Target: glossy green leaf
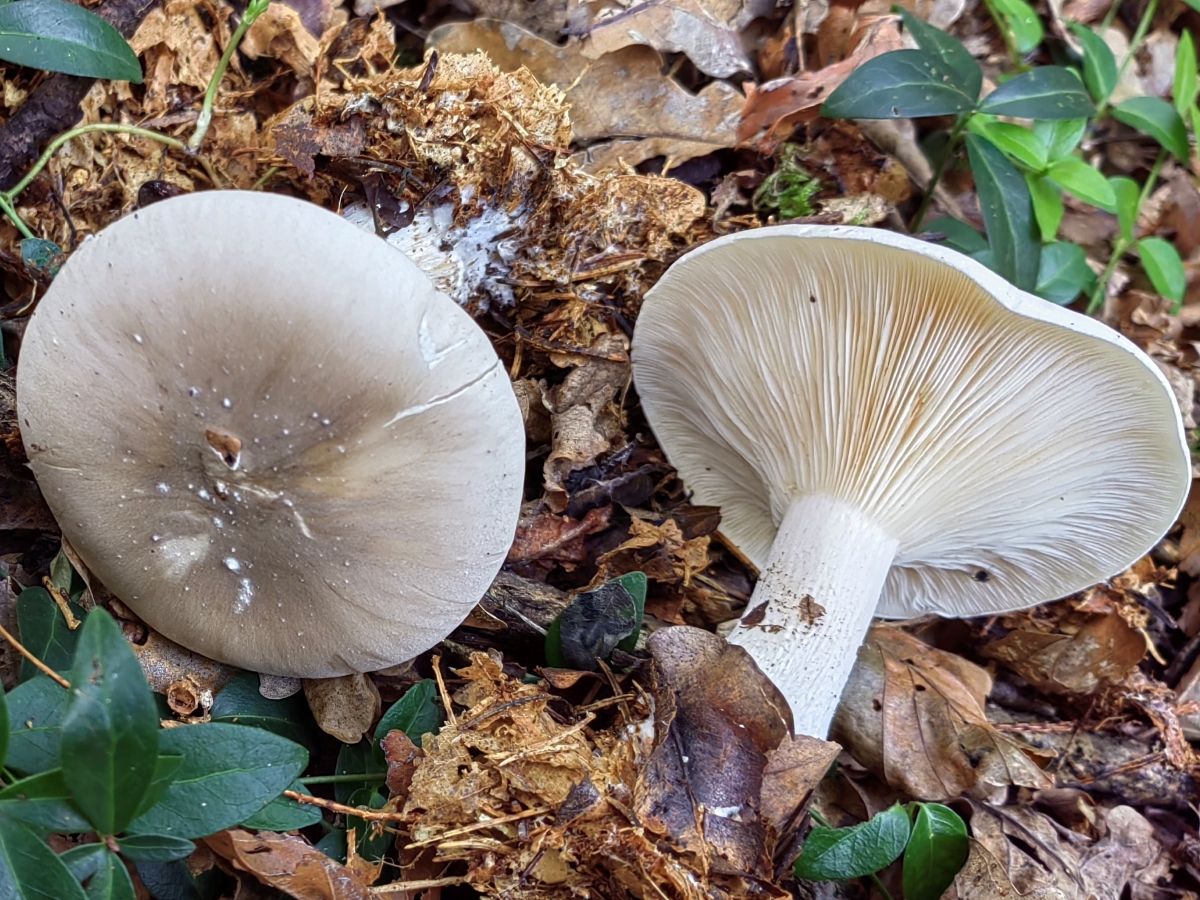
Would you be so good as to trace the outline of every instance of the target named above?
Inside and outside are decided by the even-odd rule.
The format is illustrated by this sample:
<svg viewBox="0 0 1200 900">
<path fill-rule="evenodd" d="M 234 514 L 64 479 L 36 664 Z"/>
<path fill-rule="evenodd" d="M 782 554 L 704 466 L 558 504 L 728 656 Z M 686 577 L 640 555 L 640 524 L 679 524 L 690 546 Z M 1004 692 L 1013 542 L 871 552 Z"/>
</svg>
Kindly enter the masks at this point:
<svg viewBox="0 0 1200 900">
<path fill-rule="evenodd" d="M 1180 115 L 1170 103 L 1158 97 L 1138 96 L 1124 101 L 1113 108 L 1112 115 L 1117 120 L 1152 138 L 1182 161 L 1187 161 L 1189 152 L 1186 128 Z"/>
<path fill-rule="evenodd" d="M 136 894 L 132 881 L 125 866 L 119 857 L 111 852 L 107 852 L 101 857 L 99 866 L 86 885 L 86 900 L 135 900 Z"/>
<path fill-rule="evenodd" d="M 374 732 L 374 736 L 377 741 L 382 741 L 389 731 L 399 730 L 419 744 L 421 735 L 437 730 L 442 722 L 442 709 L 438 699 L 436 683 L 430 679 L 426 679 L 409 687 L 402 696 L 390 706 L 381 718 Z"/>
<path fill-rule="evenodd" d="M 975 97 L 971 96 L 958 84 L 954 73 L 938 57 L 920 50 L 899 50 L 882 54 L 859 66 L 828 98 L 821 113 L 828 118 L 857 118 L 872 119 L 905 118 L 959 114 L 975 107 Z"/>
<path fill-rule="evenodd" d="M 159 749 L 165 754 L 181 754 L 184 760 L 160 803 L 131 823 L 130 831 L 186 838 L 202 837 L 243 821 L 276 797 L 291 784 L 307 764 L 308 754 L 304 747 L 265 730 L 224 723 L 207 723 L 163 730 Z"/>
<path fill-rule="evenodd" d="M 385 856 L 393 844 L 394 836 L 376 827 L 367 820 L 351 817 L 350 822 L 356 837 L 356 851 L 359 856 L 370 861 L 377 861 Z M 384 806 L 386 799 L 377 788 L 362 788 L 352 794 L 348 801 L 348 805 L 359 808 L 378 810 Z"/>
<path fill-rule="evenodd" d="M 66 710 L 69 697 L 68 691 L 44 675 L 39 675 L 20 684 L 8 694 L 9 724 L 9 743 L 6 766 L 22 774 L 34 774 L 59 767 L 60 725 Z"/>
<path fill-rule="evenodd" d="M 87 77 L 142 82 L 141 64 L 128 43 L 112 25 L 92 12 L 64 0 L 17 0 L 0 6 L 0 59 L 33 68 Z"/>
<path fill-rule="evenodd" d="M 1064 242 L 1056 242 L 1044 246 L 1041 251 L 1038 281 L 1034 292 L 1045 299 L 1058 304 L 1069 304 L 1081 293 L 1089 293 L 1095 283 L 1096 276 L 1087 263 L 1086 254 L 1080 246 Z"/>
<path fill-rule="evenodd" d="M 73 594 L 73 589 L 76 578 L 76 573 L 66 553 L 61 548 L 50 563 L 50 575 L 52 583 L 60 590 L 69 597 Z"/>
<path fill-rule="evenodd" d="M 1043 27 L 1033 7 L 1024 0 L 993 0 L 993 7 L 1000 19 L 999 25 L 1009 34 L 1018 53 L 1025 54 L 1030 52 L 1042 42 L 1044 35 Z"/>
<path fill-rule="evenodd" d="M 910 830 L 909 816 L 903 806 L 896 804 L 865 822 L 846 828 L 831 828 L 817 826 L 812 829 L 794 866 L 796 877 L 808 880 L 842 880 L 861 877 L 880 871 L 899 858 L 909 838 Z"/>
<path fill-rule="evenodd" d="M 315 747 L 317 739 L 315 724 L 302 692 L 281 700 L 272 700 L 262 696 L 259 690 L 259 678 L 255 673 L 243 672 L 226 684 L 216 695 L 210 713 L 211 721 L 245 725 L 264 729 L 311 748 Z"/>
<path fill-rule="evenodd" d="M 1092 205 L 1110 212 L 1115 212 L 1116 197 L 1108 180 L 1100 171 L 1078 158 L 1065 158 L 1054 163 L 1046 171 L 1046 177 L 1074 196 Z"/>
<path fill-rule="evenodd" d="M 84 891 L 66 866 L 39 835 L 13 818 L 0 815 L 0 897 L 18 900 L 85 900 Z"/>
<path fill-rule="evenodd" d="M 919 803 L 910 838 L 904 852 L 902 880 L 905 900 L 938 900 L 949 887 L 966 860 L 969 848 L 969 839 L 965 823 L 952 809 L 937 803 Z"/>
<path fill-rule="evenodd" d="M 966 141 L 971 169 L 974 176 L 995 270 L 1018 287 L 1031 291 L 1036 280 L 1040 242 L 1036 239 L 1034 217 L 1029 189 L 1022 175 L 999 150 L 977 135 L 967 134 Z"/>
<path fill-rule="evenodd" d="M 146 812 L 159 802 L 175 778 L 184 761 L 181 754 L 164 754 L 160 753 L 156 760 L 153 774 L 150 785 L 135 814 L 139 816 Z"/>
<path fill-rule="evenodd" d="M 63 720 L 60 750 L 64 777 L 78 806 L 101 834 L 116 834 L 132 821 L 153 779 L 159 744 L 159 719 L 153 698 L 138 661 L 116 622 L 105 610 L 97 608 L 88 615 L 81 629 L 71 674 L 72 694 Z"/>
<path fill-rule="evenodd" d="M 375 786 L 386 772 L 387 764 L 378 743 L 364 739 L 355 745 L 342 745 L 335 763 L 334 773 L 338 775 L 364 775 L 364 781 L 334 784 L 335 800 L 345 804 L 354 792 L 364 786 Z"/>
<path fill-rule="evenodd" d="M 284 796 L 278 796 L 241 823 L 242 827 L 253 830 L 279 832 L 297 830 L 321 822 L 322 816 L 320 808 L 309 804 L 303 804 Z M 304 793 L 304 785 L 296 781 L 288 789 Z"/>
<path fill-rule="evenodd" d="M 185 858 L 194 851 L 195 845 L 192 841 L 168 835 L 148 834 L 138 834 L 121 837 L 118 842 L 122 854 L 129 859 L 138 862 L 166 862 Z"/>
<path fill-rule="evenodd" d="M 37 586 L 21 590 L 16 602 L 17 622 L 22 642 L 31 653 L 55 671 L 64 674 L 70 669 L 81 629 L 70 630 L 59 608 L 46 590 Z M 38 671 L 28 660 L 22 659 L 20 675 L 23 680 L 35 676 Z M 79 620 L 84 618 L 83 609 L 72 603 L 69 607 Z"/>
<path fill-rule="evenodd" d="M 163 863 L 143 862 L 135 864 L 138 876 L 152 896 L 158 900 L 217 900 L 228 895 L 221 884 L 224 875 L 213 867 L 200 874 L 193 874 L 184 860 Z"/>
<path fill-rule="evenodd" d="M 617 647 L 629 651 L 635 648 L 643 618 L 646 586 L 644 573 L 638 572 L 610 580 L 592 589 L 578 593 L 547 630 L 544 646 L 549 665 L 580 670 L 596 670 L 598 659 L 607 659 Z"/>
<path fill-rule="evenodd" d="M 347 832 L 343 829 L 333 829 L 314 845 L 316 849 L 337 862 L 346 863 L 348 848 Z"/>
<path fill-rule="evenodd" d="M 1114 55 L 1105 41 L 1088 27 L 1079 23 L 1070 23 L 1070 29 L 1080 42 L 1083 53 L 1083 73 L 1084 81 L 1093 99 L 1098 103 L 1105 102 L 1116 86 L 1118 78 L 1118 66 Z"/>
<path fill-rule="evenodd" d="M 2 685 L 0 685 L 0 768 L 4 765 L 7 755 L 10 728 L 7 701 L 7 697 Z"/>
<path fill-rule="evenodd" d="M 1181 117 L 1186 117 L 1195 104 L 1197 98 L 1200 61 L 1198 61 L 1194 40 L 1190 31 L 1183 29 L 1176 50 L 1172 97 L 1174 107 Z"/>
<path fill-rule="evenodd" d="M 1045 145 L 1029 128 L 1013 123 L 999 121 L 987 116 L 977 115 L 971 117 L 968 127 L 971 132 L 982 136 L 1016 162 L 1035 172 L 1040 172 L 1048 164 L 1048 153 Z"/>
<path fill-rule="evenodd" d="M 1041 239 L 1046 244 L 1055 239 L 1065 211 L 1061 190 L 1042 176 L 1027 174 L 1026 181 L 1030 194 L 1033 212 Z"/>
<path fill-rule="evenodd" d="M 63 833 L 79 833 L 91 831 L 92 827 L 72 801 L 61 769 L 55 769 L 21 779 L 0 790 L 0 816 L 10 816 L 40 831 Z"/>
<path fill-rule="evenodd" d="M 1075 119 L 1092 115 L 1095 109 L 1081 81 L 1069 68 L 1051 66 L 1043 66 L 1012 78 L 985 97 L 979 107 L 979 111 L 987 114 L 1011 116 L 1042 120 Z"/>
<path fill-rule="evenodd" d="M 634 606 L 634 626 L 627 637 L 618 644 L 619 649 L 632 653 L 636 648 L 644 618 L 645 605 L 648 588 L 648 579 L 644 572 L 636 571 L 617 577 L 614 581 L 622 586 L 629 594 L 633 600 Z"/>
<path fill-rule="evenodd" d="M 1128 177 L 1120 176 L 1115 176 L 1108 179 L 1116 200 L 1115 207 L 1121 235 L 1128 241 L 1133 239 L 1140 195 L 1140 188 L 1137 183 Z"/>
<path fill-rule="evenodd" d="M 982 85 L 982 69 L 963 44 L 944 31 L 929 24 L 903 7 L 895 7 L 902 19 L 905 27 L 916 42 L 918 49 L 937 58 L 946 68 L 953 72 L 963 92 L 973 100 L 977 99 Z"/>
<path fill-rule="evenodd" d="M 939 233 L 945 235 L 945 245 L 968 255 L 987 249 L 986 238 L 972 227 L 958 220 L 948 217 L 938 217 L 925 224 L 924 231 L 928 233 Z"/>
<path fill-rule="evenodd" d="M 1087 129 L 1089 119 L 1080 118 L 1076 119 L 1067 119 L 1038 121 L 1033 123 L 1033 132 L 1044 145 L 1048 160 L 1053 161 L 1070 156 L 1079 145 Z"/>
<path fill-rule="evenodd" d="M 1155 289 L 1159 294 L 1178 303 L 1182 301 L 1186 285 L 1185 271 L 1179 254 L 1174 245 L 1159 237 L 1146 237 L 1137 241 L 1137 250 L 1143 266 Z"/>
<path fill-rule="evenodd" d="M 109 852 L 106 844 L 97 842 L 77 845 L 59 854 L 59 859 L 63 862 L 78 881 L 85 882 L 99 869 L 104 856 Z"/>
<path fill-rule="evenodd" d="M 1189 117 L 1191 125 L 1192 137 L 1198 142 L 1200 142 L 1200 106 L 1194 105 L 1189 111 Z"/>
</svg>

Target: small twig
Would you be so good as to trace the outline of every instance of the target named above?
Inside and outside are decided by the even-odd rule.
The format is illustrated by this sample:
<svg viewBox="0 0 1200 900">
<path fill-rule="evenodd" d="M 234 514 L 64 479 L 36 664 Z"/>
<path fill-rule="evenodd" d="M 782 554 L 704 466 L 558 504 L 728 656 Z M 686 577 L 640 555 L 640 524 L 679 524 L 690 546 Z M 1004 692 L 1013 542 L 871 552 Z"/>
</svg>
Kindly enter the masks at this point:
<svg viewBox="0 0 1200 900">
<path fill-rule="evenodd" d="M 542 807 L 479 822 L 446 831 L 431 837 L 407 844 L 403 849 L 414 849 L 455 837 L 491 827 L 553 812 L 551 807 Z"/>
<path fill-rule="evenodd" d="M 43 576 L 43 585 L 59 609 L 69 630 L 74 631 L 80 627 L 81 623 L 71 610 L 69 598 L 53 581 L 49 576 Z"/>
<path fill-rule="evenodd" d="M 465 876 L 451 876 L 443 878 L 418 880 L 401 882 L 395 882 L 385 885 L 374 886 L 367 889 L 370 894 L 381 895 L 434 888 L 445 886 L 451 886 L 468 883 Z"/>
<path fill-rule="evenodd" d="M 12 646 L 25 658 L 41 672 L 49 677 L 66 690 L 70 690 L 71 686 L 69 682 L 39 659 L 34 654 L 28 650 L 10 633 L 0 624 L 0 636 Z"/>
<path fill-rule="evenodd" d="M 440 654 L 435 654 L 432 658 L 432 665 L 436 682 L 443 705 L 449 722 L 451 726 L 457 727 L 458 722 L 453 710 L 451 701 L 444 682 L 440 667 L 441 658 Z"/>
<path fill-rule="evenodd" d="M 370 821 L 386 821 L 397 822 L 406 820 L 406 816 L 401 813 L 357 808 L 322 798 L 290 790 L 284 790 L 283 795 L 300 803 L 317 806 L 330 811 Z"/>
</svg>

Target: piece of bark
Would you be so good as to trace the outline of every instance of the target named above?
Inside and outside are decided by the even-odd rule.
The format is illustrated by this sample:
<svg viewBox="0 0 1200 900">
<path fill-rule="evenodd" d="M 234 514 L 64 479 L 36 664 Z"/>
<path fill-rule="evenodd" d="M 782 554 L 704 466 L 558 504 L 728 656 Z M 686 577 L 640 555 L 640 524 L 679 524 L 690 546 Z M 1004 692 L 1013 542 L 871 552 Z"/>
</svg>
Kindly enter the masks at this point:
<svg viewBox="0 0 1200 900">
<path fill-rule="evenodd" d="M 80 105 L 93 84 L 94 79 L 55 73 L 33 89 L 21 106 L 0 128 L 0 189 L 8 189 L 20 179 L 50 139 L 75 125 L 81 116 Z M 160 0 L 107 0 L 93 10 L 117 29 L 125 38 L 129 38 L 149 11 Z"/>
</svg>

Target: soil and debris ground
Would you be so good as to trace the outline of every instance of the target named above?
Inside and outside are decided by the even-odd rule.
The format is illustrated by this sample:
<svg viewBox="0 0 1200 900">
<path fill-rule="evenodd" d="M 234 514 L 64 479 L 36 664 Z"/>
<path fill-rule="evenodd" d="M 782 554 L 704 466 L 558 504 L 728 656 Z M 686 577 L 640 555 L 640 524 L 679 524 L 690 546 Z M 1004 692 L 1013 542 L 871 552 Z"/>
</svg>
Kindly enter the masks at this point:
<svg viewBox="0 0 1200 900">
<path fill-rule="evenodd" d="M 170 194 L 219 187 L 287 192 L 335 210 L 367 209 L 381 235 L 428 228 L 467 248 L 444 276 L 502 355 L 522 406 L 531 453 L 525 506 L 505 570 L 478 609 L 445 643 L 406 667 L 304 690 L 326 738 L 312 771 L 329 774 L 340 746 L 370 734 L 380 709 L 422 678 L 438 679 L 446 724 L 417 743 L 395 731 L 383 742 L 389 800 L 364 821 L 347 817 L 330 790 L 327 823 L 351 830 L 343 863 L 312 847 L 320 832 L 285 835 L 231 829 L 207 839 L 188 862 L 194 872 L 219 870 L 240 896 L 367 897 L 372 885 L 410 883 L 397 897 L 862 897 L 875 890 L 866 882 L 798 884 L 788 873 L 814 807 L 834 826 L 861 821 L 901 799 L 941 800 L 969 821 L 971 853 L 949 896 L 1163 899 L 1200 896 L 1200 756 L 1189 738 L 1200 736 L 1200 492 L 1189 501 L 1180 524 L 1152 554 L 1109 583 L 1056 603 L 987 620 L 914 622 L 874 628 L 851 679 L 835 744 L 783 735 L 745 663 L 718 638 L 680 637 L 666 625 L 718 626 L 743 608 L 757 574 L 720 535 L 720 510 L 692 506 L 642 418 L 630 383 L 629 340 L 642 294 L 682 252 L 708 238 L 772 221 L 769 177 L 785 160 L 814 180 L 811 221 L 900 227 L 920 196 L 922 132 L 905 121 L 860 128 L 818 117 L 820 102 L 860 62 L 905 43 L 886 0 L 812 0 L 794 5 L 754 0 L 675 0 L 626 6 L 611 0 L 354 0 L 276 0 L 250 31 L 222 86 L 201 160 L 129 135 L 90 134 L 68 143 L 20 199 L 19 210 L 35 234 L 68 249 L 126 212 Z M 145 68 L 144 86 L 98 82 L 85 94 L 82 120 L 130 123 L 186 138 L 238 11 L 216 0 L 166 0 L 150 8 L 130 38 Z M 636 570 L 648 575 L 647 643 L 597 673 L 545 667 L 542 633 L 576 592 Z M 1178 311 L 1122 263 L 1101 314 L 1164 367 L 1191 430 L 1200 354 L 1200 277 Z M 42 584 L 60 540 L 22 460 L 9 367 L 2 375 L 1 520 L 7 622 L 14 588 Z M 114 602 L 149 676 L 180 722 L 201 720 L 233 672 L 169 645 Z M 1172 240 L 1193 277 L 1200 258 L 1200 192 L 1194 166 L 1168 163 L 1139 229 Z M 987 6 L 974 0 L 916 0 L 912 12 L 961 38 L 990 75 L 1009 61 Z M 1170 2 L 1154 18 L 1145 51 L 1125 73 L 1130 93 L 1167 94 L 1174 44 L 1200 14 Z M 4 348 L 13 360 L 30 310 L 48 281 L 22 265 L 16 228 L 0 224 Z M 1088 151 L 1107 173 L 1143 178 L 1154 152 L 1128 135 L 1103 135 Z M 1103 264 L 1115 217 L 1069 201 L 1062 232 Z M 0 114 L 8 122 L 49 76 L 13 66 L 4 72 Z M 968 172 L 946 179 L 936 202 L 979 225 L 979 205 Z M 1103 20 L 1109 0 L 1069 0 L 1040 10 L 1052 25 Z M 1113 41 L 1127 40 L 1143 6 L 1129 0 L 1112 20 Z"/>
</svg>

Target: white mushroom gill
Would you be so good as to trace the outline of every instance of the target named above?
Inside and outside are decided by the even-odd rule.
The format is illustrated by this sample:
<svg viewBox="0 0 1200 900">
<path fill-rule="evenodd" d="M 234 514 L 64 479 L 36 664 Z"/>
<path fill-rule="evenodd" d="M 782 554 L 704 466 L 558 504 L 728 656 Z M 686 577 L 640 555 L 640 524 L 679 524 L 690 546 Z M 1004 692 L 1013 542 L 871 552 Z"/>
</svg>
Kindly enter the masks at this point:
<svg viewBox="0 0 1200 900">
<path fill-rule="evenodd" d="M 1187 490 L 1190 464 L 1173 398 L 1157 368 L 1133 346 L 1099 324 L 1021 293 L 965 257 L 887 232 L 803 226 L 766 229 L 723 238 L 682 258 L 646 297 L 633 344 L 635 378 L 648 421 L 698 502 L 722 507 L 722 529 L 764 572 L 732 641 L 744 646 L 789 699 L 798 731 L 823 736 L 871 616 L 972 615 L 1015 609 L 1064 595 L 1102 580 L 1133 562 L 1170 526 Z"/>
</svg>

